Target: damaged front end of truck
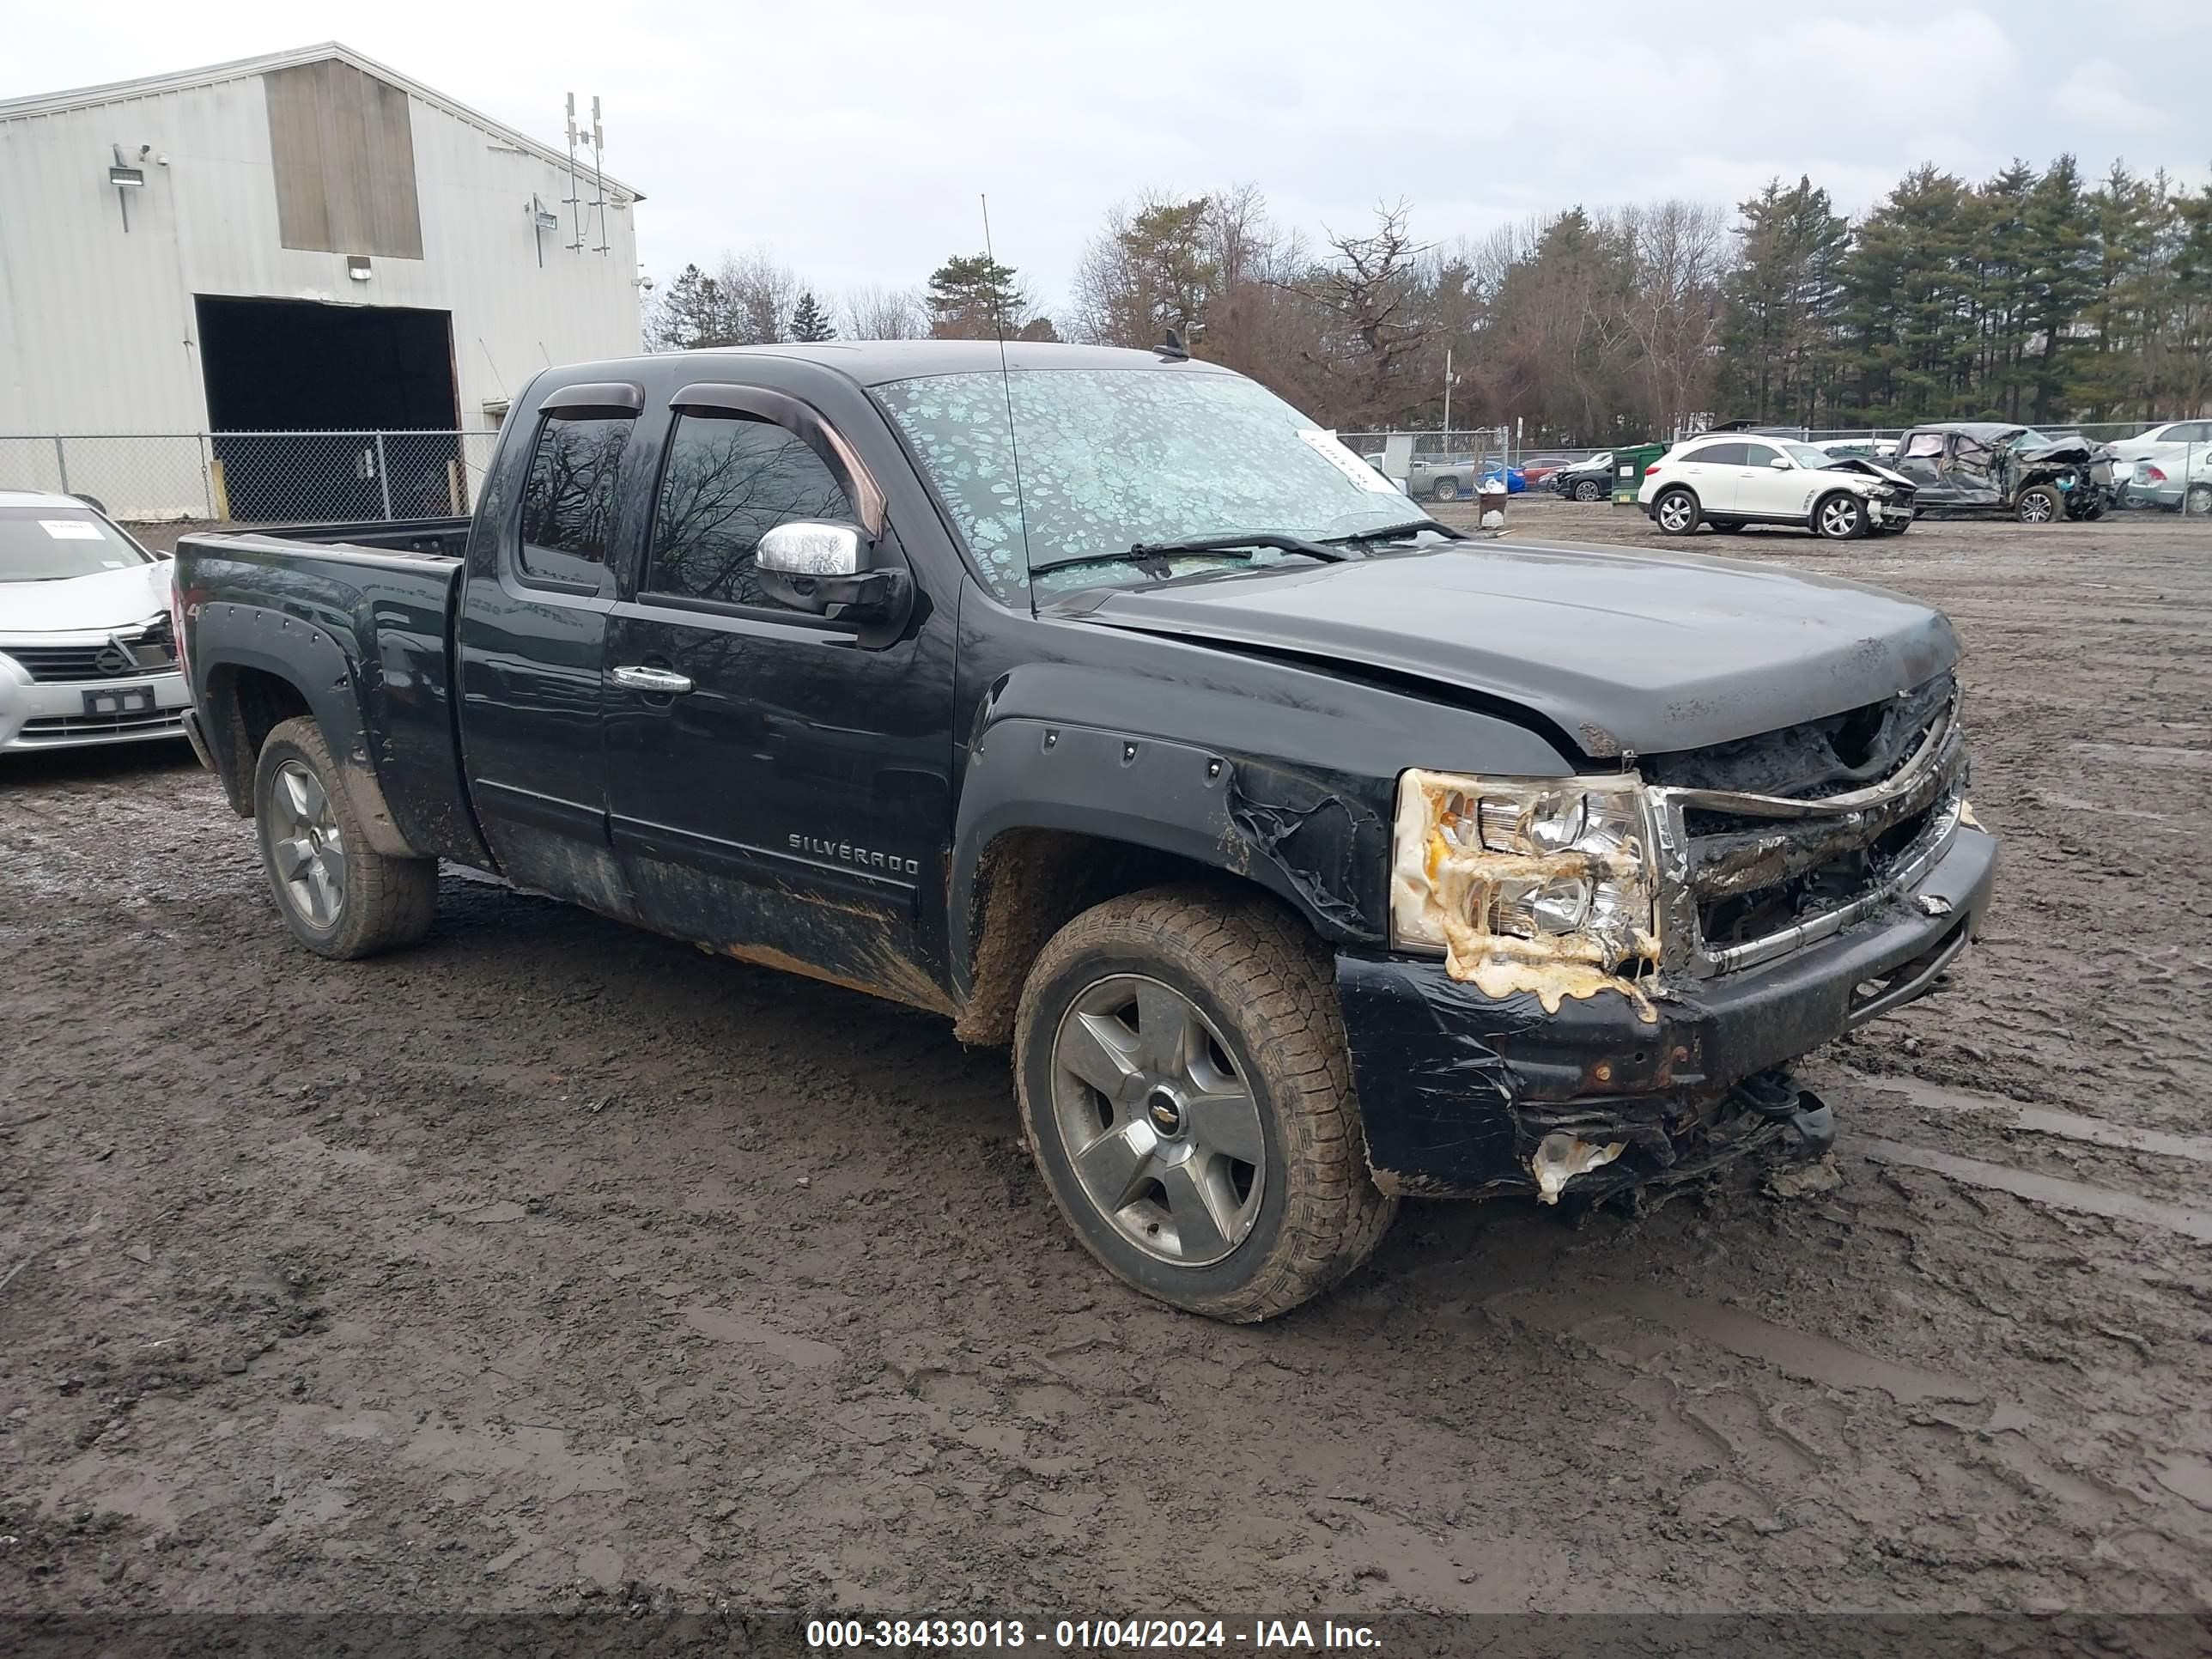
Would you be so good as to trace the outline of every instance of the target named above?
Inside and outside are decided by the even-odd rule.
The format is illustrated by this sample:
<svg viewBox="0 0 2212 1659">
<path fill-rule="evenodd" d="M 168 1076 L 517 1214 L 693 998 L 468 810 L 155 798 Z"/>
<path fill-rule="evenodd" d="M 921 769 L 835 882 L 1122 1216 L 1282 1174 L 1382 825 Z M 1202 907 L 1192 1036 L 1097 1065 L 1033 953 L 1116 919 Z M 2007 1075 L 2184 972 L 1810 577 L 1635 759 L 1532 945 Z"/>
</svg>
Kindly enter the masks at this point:
<svg viewBox="0 0 2212 1659">
<path fill-rule="evenodd" d="M 1788 1065 L 1816 1047 L 1932 989 L 1967 945 L 1990 887 L 1995 842 L 1973 822 L 1954 681 L 1947 672 L 1882 702 L 1749 738 L 1679 753 L 1625 757 L 1620 775 L 1532 781 L 1410 771 L 1400 780 L 1391 876 L 1390 951 L 1340 952 L 1338 977 L 1375 1175 L 1386 1191 L 1440 1195 L 1534 1193 L 1540 1199 L 1666 1188 L 1746 1159 L 1817 1158 L 1834 1135 L 1828 1109 L 1789 1078 Z"/>
</svg>

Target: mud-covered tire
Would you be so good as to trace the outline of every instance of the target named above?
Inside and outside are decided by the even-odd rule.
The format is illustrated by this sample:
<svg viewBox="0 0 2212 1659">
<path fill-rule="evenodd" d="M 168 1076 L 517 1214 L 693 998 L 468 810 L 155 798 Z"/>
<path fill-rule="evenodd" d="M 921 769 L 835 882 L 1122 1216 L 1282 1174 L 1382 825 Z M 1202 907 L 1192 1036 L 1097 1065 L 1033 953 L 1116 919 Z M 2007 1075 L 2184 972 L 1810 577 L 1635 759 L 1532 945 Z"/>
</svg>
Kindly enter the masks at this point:
<svg viewBox="0 0 2212 1659">
<path fill-rule="evenodd" d="M 1368 1260 L 1395 1214 L 1396 1200 L 1376 1189 L 1370 1170 L 1328 954 L 1296 918 L 1268 896 L 1194 884 L 1158 888 L 1111 900 L 1076 917 L 1048 941 L 1028 975 L 1017 1015 L 1014 1069 L 1024 1133 L 1046 1183 L 1079 1240 L 1110 1272 L 1144 1293 L 1193 1313 L 1241 1323 L 1279 1316 L 1332 1287 Z M 1164 1260 L 1145 1249 L 1085 1189 L 1071 1144 L 1066 1090 L 1081 1083 L 1063 1063 L 1057 1039 L 1085 1001 L 1134 977 L 1167 988 L 1204 1017 L 1255 1106 L 1265 1153 L 1249 1230 L 1219 1259 L 1192 1266 Z M 1119 1111 L 1101 1094 L 1090 1103 L 1103 1114 Z"/>
<path fill-rule="evenodd" d="M 396 858 L 377 853 L 368 842 L 317 721 L 301 716 L 276 725 L 264 742 L 256 767 L 253 797 L 257 837 L 273 902 L 294 937 L 315 953 L 334 959 L 356 959 L 419 941 L 431 928 L 437 897 L 436 860 Z M 310 817 L 325 827 L 316 830 L 320 855 L 333 840 L 339 855 L 338 900 L 319 920 L 301 895 L 303 884 L 280 868 L 280 847 L 297 847 L 301 839 L 283 833 Z M 303 777 L 313 780 L 304 806 L 290 799 L 294 784 L 306 789 Z"/>
<path fill-rule="evenodd" d="M 2015 517 L 2018 522 L 2030 524 L 2051 524 L 2062 521 L 2065 514 L 2063 493 L 2053 485 L 2039 484 L 2023 491 L 2015 504 Z"/>
<path fill-rule="evenodd" d="M 1836 491 L 1816 501 L 1810 515 L 1810 526 L 1816 535 L 1825 539 L 1844 540 L 1861 538 L 1869 533 L 1870 520 L 1864 501 L 1850 491 Z"/>
<path fill-rule="evenodd" d="M 1695 494 L 1687 488 L 1675 487 L 1663 490 L 1653 499 L 1651 515 L 1652 521 L 1662 534 L 1673 536 L 1693 535 L 1703 521 L 1702 509 Z"/>
</svg>

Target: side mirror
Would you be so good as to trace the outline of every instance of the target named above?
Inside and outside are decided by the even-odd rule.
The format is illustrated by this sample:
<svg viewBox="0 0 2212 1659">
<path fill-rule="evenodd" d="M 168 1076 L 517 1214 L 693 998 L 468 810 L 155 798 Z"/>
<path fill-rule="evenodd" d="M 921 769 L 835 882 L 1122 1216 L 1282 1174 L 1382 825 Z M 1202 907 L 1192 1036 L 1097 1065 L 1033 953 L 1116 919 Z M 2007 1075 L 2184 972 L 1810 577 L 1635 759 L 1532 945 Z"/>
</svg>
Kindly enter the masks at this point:
<svg viewBox="0 0 2212 1659">
<path fill-rule="evenodd" d="M 757 544 L 755 560 L 757 571 L 794 577 L 853 577 L 866 568 L 866 550 L 858 528 L 848 525 L 815 521 L 795 521 L 778 525 L 765 532 Z"/>
<path fill-rule="evenodd" d="M 799 520 L 779 525 L 764 532 L 757 546 L 754 564 L 763 592 L 795 610 L 836 621 L 877 623 L 902 622 L 913 600 L 910 580 L 903 568 L 869 569 L 869 546 L 857 528 L 846 524 Z"/>
<path fill-rule="evenodd" d="M 1770 466 L 1777 470 L 1789 470 L 1791 466 L 1791 462 L 1785 457 L 1777 455 L 1769 462 Z"/>
</svg>

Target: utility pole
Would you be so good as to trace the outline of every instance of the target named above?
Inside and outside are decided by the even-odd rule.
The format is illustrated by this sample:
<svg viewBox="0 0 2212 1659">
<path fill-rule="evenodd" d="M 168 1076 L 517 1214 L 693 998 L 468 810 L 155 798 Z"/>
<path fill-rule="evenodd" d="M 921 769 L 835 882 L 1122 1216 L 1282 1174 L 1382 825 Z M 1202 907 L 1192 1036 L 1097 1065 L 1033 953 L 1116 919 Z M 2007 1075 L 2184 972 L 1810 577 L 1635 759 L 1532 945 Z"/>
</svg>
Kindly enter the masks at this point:
<svg viewBox="0 0 2212 1659">
<path fill-rule="evenodd" d="M 1449 449 L 1451 389 L 1452 384 L 1452 350 L 1448 345 L 1445 356 L 1443 393 L 1443 422 L 1444 442 L 1446 448 Z"/>
</svg>

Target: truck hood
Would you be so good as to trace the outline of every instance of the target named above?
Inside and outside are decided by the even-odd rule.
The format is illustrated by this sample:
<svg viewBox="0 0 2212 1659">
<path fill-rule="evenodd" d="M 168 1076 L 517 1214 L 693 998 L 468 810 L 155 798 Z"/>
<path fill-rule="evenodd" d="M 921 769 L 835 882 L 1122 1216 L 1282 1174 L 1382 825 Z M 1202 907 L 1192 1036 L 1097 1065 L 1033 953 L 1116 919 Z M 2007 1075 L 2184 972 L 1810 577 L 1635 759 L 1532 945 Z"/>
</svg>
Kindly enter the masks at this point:
<svg viewBox="0 0 2212 1659">
<path fill-rule="evenodd" d="M 1748 562 L 1523 541 L 1496 541 L 1315 567 L 1229 575 L 1147 589 L 1095 590 L 1065 609 L 1094 623 L 1388 671 L 1506 701 L 1548 718 L 1589 756 L 1668 752 L 1736 739 L 1879 702 L 1928 679 L 1956 662 L 1960 648 L 1947 617 L 1905 597 L 1851 582 Z"/>
<path fill-rule="evenodd" d="M 0 583 L 0 635 L 112 630 L 142 623 L 168 608 L 172 567 L 166 560 L 45 581 Z"/>
</svg>

